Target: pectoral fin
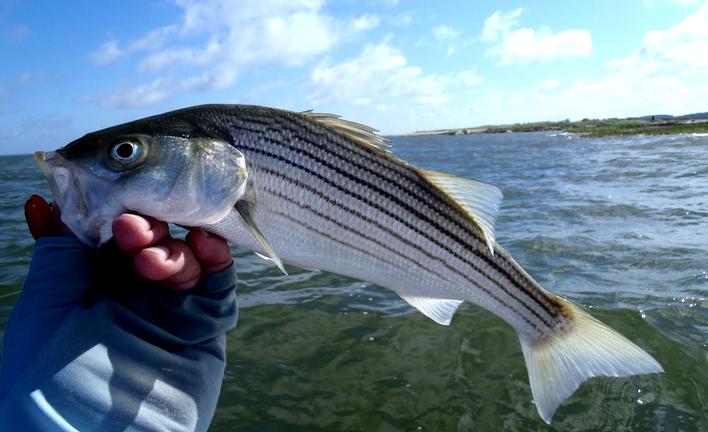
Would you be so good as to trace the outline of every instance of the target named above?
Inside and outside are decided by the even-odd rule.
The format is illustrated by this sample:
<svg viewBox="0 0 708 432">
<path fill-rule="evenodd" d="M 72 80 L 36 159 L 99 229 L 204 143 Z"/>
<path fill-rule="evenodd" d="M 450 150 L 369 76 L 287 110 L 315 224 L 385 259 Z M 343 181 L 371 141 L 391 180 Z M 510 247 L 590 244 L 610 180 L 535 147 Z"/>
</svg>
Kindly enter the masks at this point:
<svg viewBox="0 0 708 432">
<path fill-rule="evenodd" d="M 278 268 L 286 275 L 288 275 L 284 267 L 282 262 L 258 228 L 252 218 L 249 205 L 246 201 L 239 201 L 235 206 L 235 208 L 253 235 L 256 240 L 260 243 L 267 255 L 257 254 L 263 258 L 273 261 Z"/>
</svg>

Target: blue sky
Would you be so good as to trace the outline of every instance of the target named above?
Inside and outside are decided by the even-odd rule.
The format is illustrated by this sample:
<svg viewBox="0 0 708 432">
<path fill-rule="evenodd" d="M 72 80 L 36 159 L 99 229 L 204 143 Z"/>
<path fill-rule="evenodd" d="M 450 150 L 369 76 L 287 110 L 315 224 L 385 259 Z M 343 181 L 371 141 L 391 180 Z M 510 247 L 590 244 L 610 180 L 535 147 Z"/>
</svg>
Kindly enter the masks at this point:
<svg viewBox="0 0 708 432">
<path fill-rule="evenodd" d="M 573 2 L 563 1 L 487 1 L 324 0 L 159 0 L 104 2 L 86 1 L 58 2 L 3 0 L 0 5 L 0 154 L 15 154 L 55 148 L 92 130 L 181 107 L 204 103 L 243 103 L 334 113 L 373 126 L 385 133 L 403 133 L 418 130 L 546 120 L 619 117 L 660 113 L 679 114 L 708 110 L 708 3 L 690 0 L 658 0 Z"/>
</svg>

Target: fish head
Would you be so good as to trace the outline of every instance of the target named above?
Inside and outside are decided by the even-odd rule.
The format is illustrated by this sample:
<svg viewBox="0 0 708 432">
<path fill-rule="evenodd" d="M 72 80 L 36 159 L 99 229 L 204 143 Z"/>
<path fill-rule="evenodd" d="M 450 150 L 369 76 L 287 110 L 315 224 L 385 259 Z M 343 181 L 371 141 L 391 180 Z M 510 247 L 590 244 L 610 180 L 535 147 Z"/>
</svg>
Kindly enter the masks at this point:
<svg viewBox="0 0 708 432">
<path fill-rule="evenodd" d="M 158 122 L 149 118 L 88 134 L 55 151 L 36 152 L 35 159 L 47 178 L 55 201 L 61 209 L 62 220 L 81 241 L 89 246 L 98 247 L 112 237 L 112 221 L 124 212 L 135 212 L 168 222 L 193 227 L 209 225 L 217 222 L 228 215 L 245 191 L 248 174 L 244 155 L 224 139 L 188 128 L 176 120 L 162 119 Z"/>
</svg>

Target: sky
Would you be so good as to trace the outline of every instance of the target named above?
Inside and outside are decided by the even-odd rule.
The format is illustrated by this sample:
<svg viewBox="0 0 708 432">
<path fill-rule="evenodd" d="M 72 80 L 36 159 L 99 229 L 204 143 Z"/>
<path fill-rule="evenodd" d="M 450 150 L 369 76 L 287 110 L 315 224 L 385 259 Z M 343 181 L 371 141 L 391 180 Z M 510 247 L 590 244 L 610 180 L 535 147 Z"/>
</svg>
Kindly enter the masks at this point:
<svg viewBox="0 0 708 432">
<path fill-rule="evenodd" d="M 708 2 L 693 0 L 645 0 L 574 2 L 563 0 L 474 1 L 362 0 L 152 0 L 109 2 L 0 0 L 0 154 L 21 154 L 56 148 L 93 130 L 182 107 L 206 103 L 235 103 L 265 105 L 297 111 L 330 112 L 375 127 L 386 135 L 424 130 L 536 121 L 708 112 Z"/>
</svg>

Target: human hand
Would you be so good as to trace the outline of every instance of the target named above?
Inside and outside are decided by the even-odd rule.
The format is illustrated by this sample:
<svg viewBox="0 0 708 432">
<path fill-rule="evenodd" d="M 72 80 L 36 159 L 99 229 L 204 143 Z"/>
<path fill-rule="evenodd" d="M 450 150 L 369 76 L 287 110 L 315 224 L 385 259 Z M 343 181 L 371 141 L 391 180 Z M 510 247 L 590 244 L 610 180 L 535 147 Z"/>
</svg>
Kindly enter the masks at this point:
<svg viewBox="0 0 708 432">
<path fill-rule="evenodd" d="M 157 281 L 164 287 L 175 290 L 192 289 L 203 275 L 214 273 L 227 268 L 232 262 L 231 252 L 226 241 L 201 229 L 191 229 L 187 235 L 185 241 L 172 238 L 169 234 L 168 225 L 153 218 L 134 214 L 123 214 L 114 220 L 112 227 L 114 239 L 118 247 L 131 257 L 136 272 L 145 279 Z"/>
<path fill-rule="evenodd" d="M 228 267 L 232 261 L 231 252 L 225 240 L 217 236 L 209 234 L 200 229 L 191 229 L 184 242 L 170 237 L 167 223 L 151 218 L 133 214 L 123 214 L 116 219 L 112 226 L 115 243 L 121 250 L 132 258 L 133 267 L 138 275 L 149 280 L 156 281 L 166 288 L 176 290 L 186 290 L 194 287 L 202 276 L 220 271 Z M 25 205 L 25 215 L 30 232 L 35 239 L 47 236 L 72 235 L 71 231 L 60 221 L 60 209 L 55 205 L 50 205 L 39 195 L 32 195 Z"/>
</svg>

